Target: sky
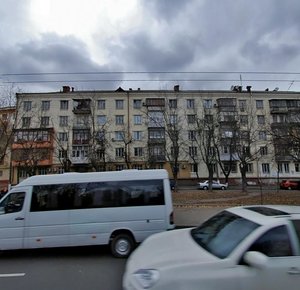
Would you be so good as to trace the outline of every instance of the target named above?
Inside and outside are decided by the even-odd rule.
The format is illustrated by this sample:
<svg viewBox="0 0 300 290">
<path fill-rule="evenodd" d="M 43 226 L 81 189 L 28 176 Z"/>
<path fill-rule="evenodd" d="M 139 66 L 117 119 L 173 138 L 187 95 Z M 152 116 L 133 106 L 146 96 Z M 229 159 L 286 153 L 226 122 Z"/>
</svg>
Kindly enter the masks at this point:
<svg viewBox="0 0 300 290">
<path fill-rule="evenodd" d="M 173 89 L 173 85 L 180 85 L 180 89 L 187 90 L 225 89 L 230 90 L 232 85 L 251 86 L 253 90 L 261 90 L 300 91 L 300 0 L 126 0 L 1 0 L 0 13 L 0 89 L 13 87 L 23 92 L 35 92 L 60 91 L 63 85 L 68 85 L 77 90 L 114 90 L 120 87 L 124 89 Z"/>
</svg>

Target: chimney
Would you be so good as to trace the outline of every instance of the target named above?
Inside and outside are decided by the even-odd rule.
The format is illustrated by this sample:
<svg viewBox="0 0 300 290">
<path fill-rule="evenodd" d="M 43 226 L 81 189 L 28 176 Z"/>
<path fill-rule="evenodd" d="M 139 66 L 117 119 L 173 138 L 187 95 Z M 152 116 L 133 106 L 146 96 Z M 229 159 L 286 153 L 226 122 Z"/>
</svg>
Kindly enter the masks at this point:
<svg viewBox="0 0 300 290">
<path fill-rule="evenodd" d="M 68 86 L 63 86 L 63 93 L 69 93 L 70 91 L 70 87 Z"/>
<path fill-rule="evenodd" d="M 246 86 L 247 92 L 251 92 L 251 86 L 247 86 L 247 88 Z"/>
<path fill-rule="evenodd" d="M 177 92 L 179 92 L 179 85 L 175 85 L 174 87 L 174 91 Z"/>
</svg>

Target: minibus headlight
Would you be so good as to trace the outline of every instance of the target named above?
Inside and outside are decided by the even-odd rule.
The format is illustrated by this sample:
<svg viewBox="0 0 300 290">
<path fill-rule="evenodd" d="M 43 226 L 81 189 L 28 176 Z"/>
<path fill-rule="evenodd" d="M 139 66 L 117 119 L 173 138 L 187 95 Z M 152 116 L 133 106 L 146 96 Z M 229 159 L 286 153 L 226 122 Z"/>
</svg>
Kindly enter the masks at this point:
<svg viewBox="0 0 300 290">
<path fill-rule="evenodd" d="M 158 271 L 154 269 L 140 269 L 133 274 L 135 278 L 135 279 L 138 283 L 143 289 L 148 289 L 152 287 L 159 279 L 160 278 L 159 271 Z"/>
</svg>

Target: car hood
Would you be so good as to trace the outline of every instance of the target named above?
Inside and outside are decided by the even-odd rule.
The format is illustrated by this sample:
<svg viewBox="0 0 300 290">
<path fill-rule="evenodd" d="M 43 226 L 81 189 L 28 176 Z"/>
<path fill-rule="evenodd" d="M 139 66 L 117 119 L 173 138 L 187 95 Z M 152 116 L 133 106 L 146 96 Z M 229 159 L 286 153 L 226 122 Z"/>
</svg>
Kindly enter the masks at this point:
<svg viewBox="0 0 300 290">
<path fill-rule="evenodd" d="M 191 229 L 182 229 L 180 230 L 174 230 L 167 232 L 152 235 L 141 244 L 132 254 L 128 260 L 127 265 L 127 271 L 132 273 L 139 269 L 153 268 L 170 267 L 179 263 L 181 265 L 186 263 L 191 264 L 195 263 L 199 264 L 203 263 L 207 264 L 215 262 L 219 259 L 205 250 L 196 243 L 191 236 Z"/>
</svg>

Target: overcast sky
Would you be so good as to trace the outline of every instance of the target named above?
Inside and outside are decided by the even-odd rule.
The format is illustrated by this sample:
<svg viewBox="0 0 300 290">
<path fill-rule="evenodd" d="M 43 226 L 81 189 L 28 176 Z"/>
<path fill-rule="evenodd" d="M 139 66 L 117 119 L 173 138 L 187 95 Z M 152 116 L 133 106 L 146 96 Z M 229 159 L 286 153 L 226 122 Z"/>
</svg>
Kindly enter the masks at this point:
<svg viewBox="0 0 300 290">
<path fill-rule="evenodd" d="M 0 87 L 14 85 L 24 92 L 59 91 L 62 85 L 70 85 L 77 90 L 88 89 L 115 89 L 120 86 L 126 89 L 172 89 L 175 84 L 179 84 L 182 89 L 230 89 L 231 85 L 251 85 L 253 90 L 273 89 L 277 87 L 281 90 L 300 91 L 300 85 L 300 39 L 300 0 L 132 0 L 1 0 L 0 13 Z M 254 74 L 254 72 L 284 72 L 290 74 Z M 44 81 L 35 83 L 23 83 L 32 81 Z M 215 72 L 235 72 L 225 74 Z M 160 74 L 156 72 L 173 72 Z"/>
</svg>

